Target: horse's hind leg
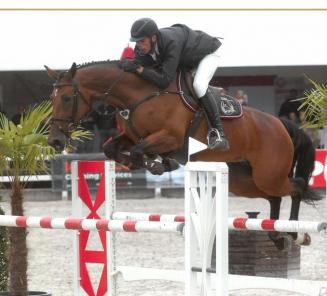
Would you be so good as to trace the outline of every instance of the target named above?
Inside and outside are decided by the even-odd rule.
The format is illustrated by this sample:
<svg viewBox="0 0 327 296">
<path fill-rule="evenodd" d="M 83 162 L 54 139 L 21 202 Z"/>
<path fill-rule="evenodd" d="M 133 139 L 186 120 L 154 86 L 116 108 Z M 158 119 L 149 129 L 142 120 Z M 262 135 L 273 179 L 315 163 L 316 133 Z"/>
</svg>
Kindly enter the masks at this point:
<svg viewBox="0 0 327 296">
<path fill-rule="evenodd" d="M 294 220 L 298 221 L 299 217 L 300 205 L 305 189 L 305 181 L 301 178 L 294 178 L 293 177 L 292 182 L 294 186 L 294 190 L 291 195 L 292 202 L 291 207 L 290 220 Z M 299 239 L 298 234 L 293 232 L 288 234 L 291 235 L 294 240 L 303 245 L 310 245 L 311 241 L 311 236 L 307 233 L 302 234 L 301 239 Z"/>
<path fill-rule="evenodd" d="M 282 197 L 270 197 L 272 198 L 268 198 L 268 200 L 270 204 L 270 219 L 279 219 L 280 212 L 281 198 Z"/>
<path fill-rule="evenodd" d="M 302 193 L 304 189 L 304 183 L 303 179 L 299 178 L 295 178 L 291 180 L 294 186 L 294 190 L 291 194 L 291 200 L 292 198 L 290 216 L 289 220 L 294 220 L 298 221 Z M 284 249 L 289 247 L 290 243 L 288 237 L 284 236 L 280 236 L 279 232 L 269 232 L 269 236 L 275 244 L 278 249 Z M 269 199 L 271 211 L 270 212 L 270 219 L 279 219 L 281 199 L 280 197 L 274 197 Z M 305 245 L 309 245 L 311 241 L 310 234 L 305 233 L 301 239 L 298 243 Z M 287 234 L 293 238 L 294 242 L 298 240 L 298 233 L 292 232 Z"/>
<path fill-rule="evenodd" d="M 252 172 L 251 168 L 248 163 L 244 162 L 240 163 L 228 163 L 229 169 L 229 179 L 230 191 L 237 195 L 241 196 L 252 197 L 262 197 L 268 200 L 270 204 L 270 219 L 279 219 L 281 201 L 281 197 L 277 196 L 270 196 L 258 188 L 254 181 L 252 176 Z M 281 237 L 279 232 L 269 232 L 268 235 L 278 249 L 283 249 L 287 248 L 290 244 L 289 240 L 285 237 Z"/>
<path fill-rule="evenodd" d="M 275 245 L 277 249 L 282 250 L 286 249 L 290 247 L 290 242 L 288 238 L 284 236 L 281 236 L 279 232 L 273 231 L 275 232 L 269 232 L 268 235 L 269 237 Z M 272 198 L 268 198 L 268 200 L 270 204 L 270 219 L 277 220 L 278 220 L 280 215 L 281 197 L 270 197 Z"/>
</svg>

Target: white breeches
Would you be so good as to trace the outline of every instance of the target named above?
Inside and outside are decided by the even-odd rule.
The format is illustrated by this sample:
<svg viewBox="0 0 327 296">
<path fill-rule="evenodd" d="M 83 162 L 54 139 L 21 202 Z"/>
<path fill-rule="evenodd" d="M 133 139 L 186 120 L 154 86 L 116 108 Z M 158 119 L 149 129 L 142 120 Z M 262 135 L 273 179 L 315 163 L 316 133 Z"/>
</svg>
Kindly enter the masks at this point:
<svg viewBox="0 0 327 296">
<path fill-rule="evenodd" d="M 207 90 L 209 83 L 213 76 L 218 66 L 219 62 L 218 49 L 216 51 L 204 57 L 200 62 L 196 70 L 193 85 L 196 95 L 200 98 L 204 96 Z"/>
</svg>

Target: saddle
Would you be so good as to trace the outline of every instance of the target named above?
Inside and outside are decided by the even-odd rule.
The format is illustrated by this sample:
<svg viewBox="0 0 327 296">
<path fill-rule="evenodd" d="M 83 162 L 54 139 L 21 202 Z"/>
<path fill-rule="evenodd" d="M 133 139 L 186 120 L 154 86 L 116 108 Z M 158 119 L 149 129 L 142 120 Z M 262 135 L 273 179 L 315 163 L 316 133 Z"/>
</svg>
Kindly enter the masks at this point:
<svg viewBox="0 0 327 296">
<path fill-rule="evenodd" d="M 177 83 L 178 91 L 180 92 L 180 96 L 184 104 L 191 110 L 195 113 L 200 107 L 200 102 L 193 89 L 193 75 L 189 72 L 179 71 L 177 78 Z M 225 94 L 221 95 L 221 89 L 213 86 L 208 87 L 213 95 L 215 96 L 219 106 L 220 106 L 220 117 L 223 119 L 231 119 L 238 118 L 243 116 L 243 111 L 242 106 L 236 99 L 231 96 Z"/>
</svg>

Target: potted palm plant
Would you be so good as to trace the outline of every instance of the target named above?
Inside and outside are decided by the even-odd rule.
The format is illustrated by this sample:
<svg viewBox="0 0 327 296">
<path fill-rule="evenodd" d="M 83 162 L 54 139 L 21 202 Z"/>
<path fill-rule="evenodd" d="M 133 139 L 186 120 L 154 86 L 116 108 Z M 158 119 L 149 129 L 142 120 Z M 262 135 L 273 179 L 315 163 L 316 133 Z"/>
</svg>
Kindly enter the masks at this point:
<svg viewBox="0 0 327 296">
<path fill-rule="evenodd" d="M 55 150 L 47 142 L 49 126 L 48 120 L 52 112 L 52 107 L 51 102 L 45 101 L 39 105 L 32 107 L 21 117 L 20 122 L 17 126 L 4 115 L 0 113 L 0 173 L 9 177 L 11 188 L 11 215 L 24 216 L 23 199 L 24 190 L 28 177 L 22 181 L 21 175 L 31 176 L 41 172 L 48 172 L 48 168 L 47 161 L 55 156 Z M 9 228 L 10 245 L 9 250 L 9 264 L 10 292 L 0 292 L 0 295 L 25 296 L 26 295 L 51 295 L 43 292 L 28 292 L 27 281 L 27 246 L 26 242 L 27 236 L 27 232 L 25 228 Z M 88 134 L 79 131 L 77 138 L 79 139 Z"/>
</svg>

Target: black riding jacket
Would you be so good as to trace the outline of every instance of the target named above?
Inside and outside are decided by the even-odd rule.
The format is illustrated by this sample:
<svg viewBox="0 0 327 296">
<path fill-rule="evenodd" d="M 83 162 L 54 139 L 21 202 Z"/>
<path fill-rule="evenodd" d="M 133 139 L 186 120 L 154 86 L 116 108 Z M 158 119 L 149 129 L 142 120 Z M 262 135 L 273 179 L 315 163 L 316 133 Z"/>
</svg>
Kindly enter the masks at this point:
<svg viewBox="0 0 327 296">
<path fill-rule="evenodd" d="M 156 55 L 156 60 L 154 60 L 150 54 L 143 55 L 137 47 L 135 47 L 135 59 L 139 61 L 144 67 L 144 69 L 140 76 L 150 82 L 162 89 L 166 89 L 176 76 L 176 72 L 178 68 L 185 69 L 192 69 L 198 66 L 199 62 L 207 55 L 215 51 L 220 47 L 221 43 L 217 38 L 212 37 L 201 31 L 192 30 L 185 25 L 177 24 L 171 27 L 165 28 L 159 30 L 158 39 L 157 43 L 159 54 Z"/>
</svg>

